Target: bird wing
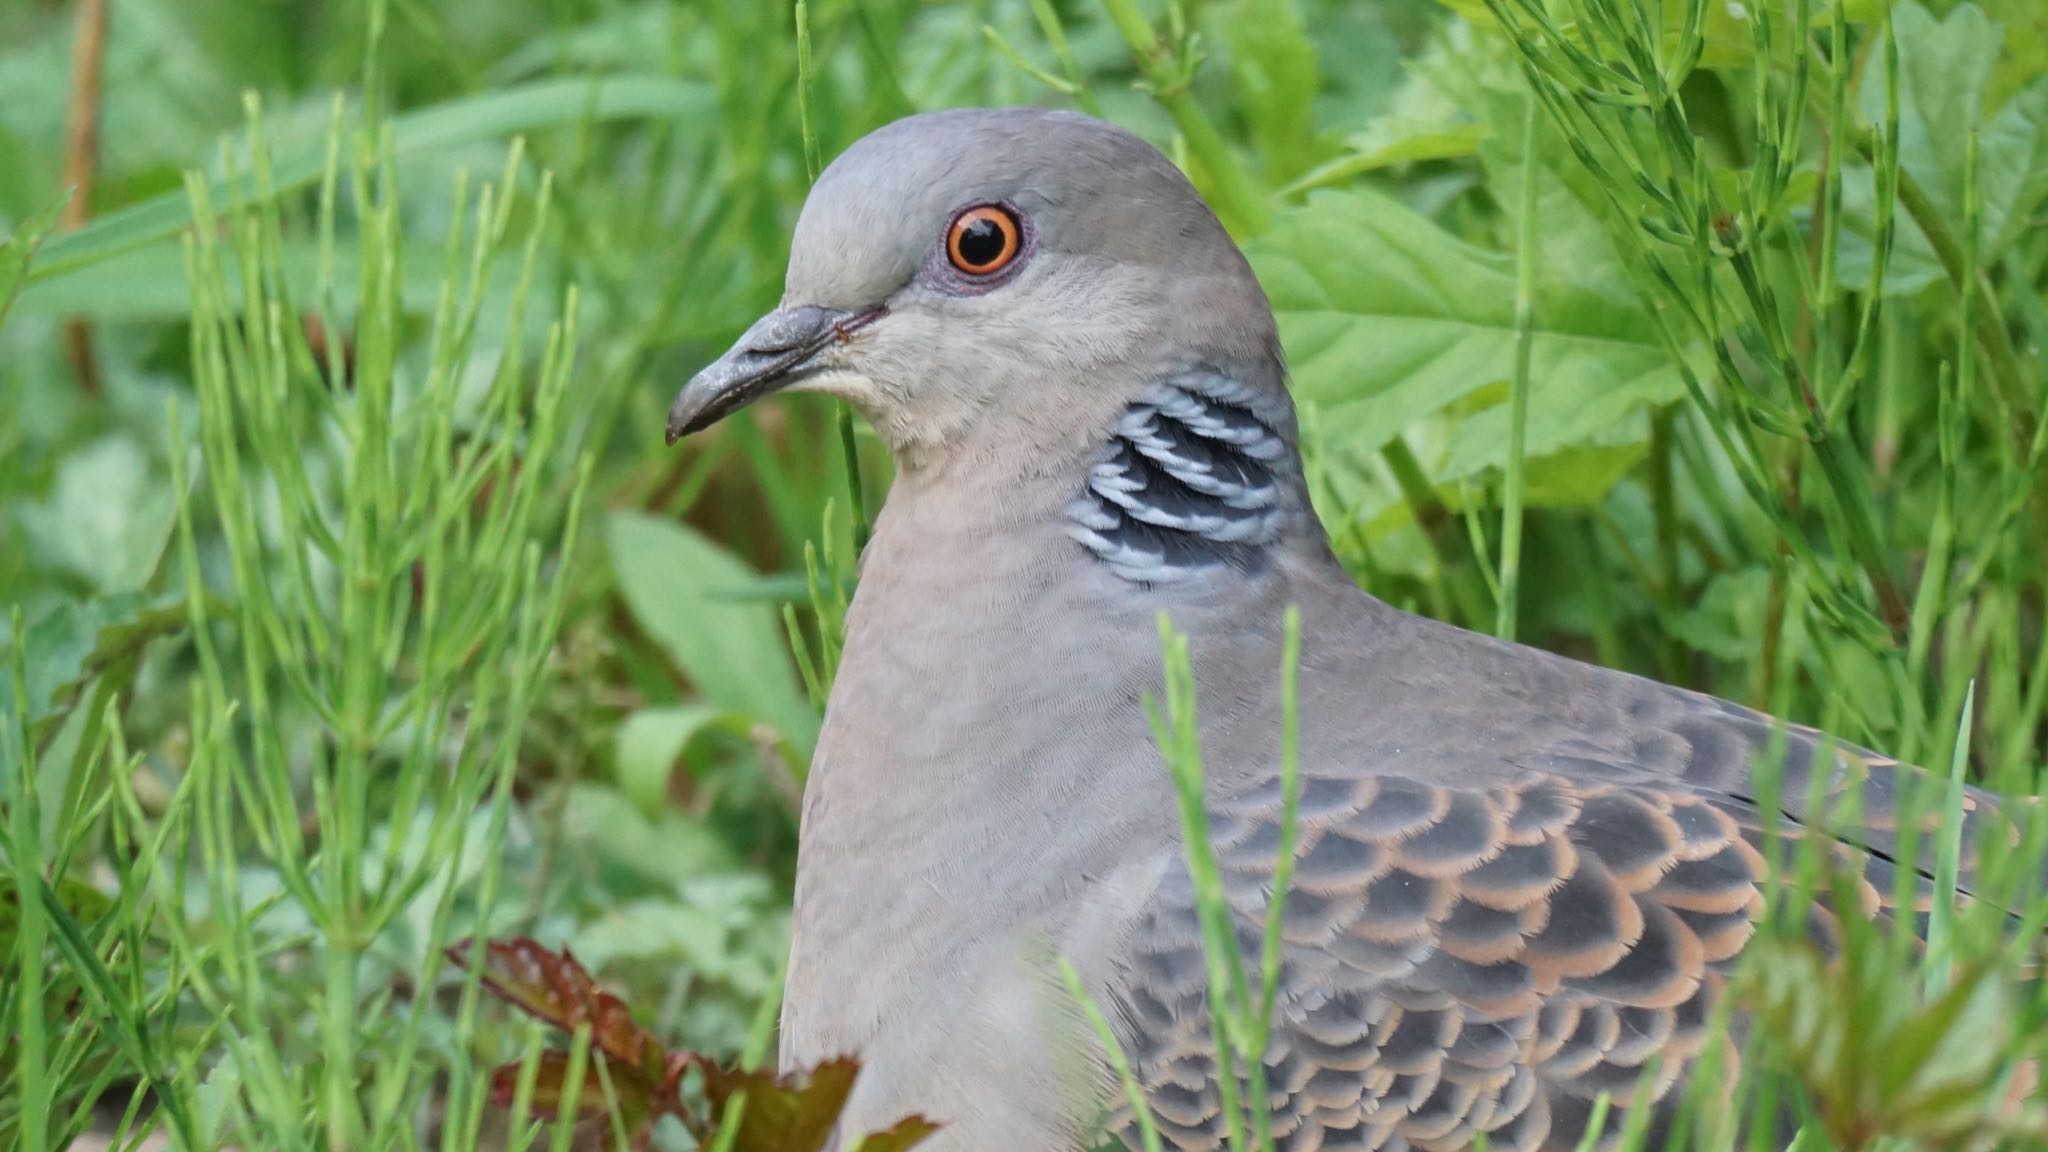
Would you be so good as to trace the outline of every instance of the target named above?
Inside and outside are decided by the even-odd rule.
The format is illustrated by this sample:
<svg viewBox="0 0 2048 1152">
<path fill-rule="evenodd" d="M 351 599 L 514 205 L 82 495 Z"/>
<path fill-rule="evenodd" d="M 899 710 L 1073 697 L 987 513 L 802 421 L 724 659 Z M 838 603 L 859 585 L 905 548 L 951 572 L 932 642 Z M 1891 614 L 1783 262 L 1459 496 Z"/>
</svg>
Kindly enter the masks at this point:
<svg viewBox="0 0 2048 1152">
<path fill-rule="evenodd" d="M 1699 1053 L 1729 963 L 1751 936 L 1761 907 L 1761 855 L 1728 808 L 1678 791 L 1580 783 L 1536 773 L 1496 788 L 1458 790 L 1393 776 L 1304 779 L 1295 868 L 1285 907 L 1280 983 L 1265 1065 L 1275 1135 L 1286 1149 L 1465 1149 L 1483 1132 L 1494 1149 L 1575 1147 L 1593 1100 L 1604 1089 L 1625 1098 L 1652 1057 L 1661 1056 L 1660 1089 L 1676 1079 Z M 1161 1133 L 1178 1149 L 1208 1149 L 1222 1141 L 1207 985 L 1191 882 L 1174 869 L 1143 919 L 1117 1007 Z M 1277 787 L 1223 800 L 1213 813 L 1215 848 L 1234 905 L 1261 904 L 1276 867 L 1281 807 Z M 1257 956 L 1256 922 L 1244 916 L 1247 954 Z"/>
<path fill-rule="evenodd" d="M 1793 834 L 1811 830 L 1882 860 L 1898 860 L 1910 852 L 1923 861 L 1931 856 L 1930 838 L 1941 834 L 1951 784 L 1916 766 L 1838 740 L 1814 728 L 1787 723 L 1727 701 L 1637 678 L 1580 667 L 1593 676 L 1605 676 L 1629 717 L 1632 738 L 1618 749 L 1530 758 L 1526 763 L 1568 775 L 1660 783 L 1730 800 L 1760 823 L 1760 806 L 1772 800 L 1778 827 Z M 2000 816 L 2002 802 L 1974 786 L 1961 792 L 1960 887 L 1973 890 L 1987 823 L 1996 822 L 2016 846 L 2017 826 Z M 1760 776 L 1773 780 L 1766 798 Z M 1915 818 L 1918 828 L 1906 829 L 1900 821 Z"/>
<path fill-rule="evenodd" d="M 1658 696 L 1625 708 L 1648 731 L 1680 735 L 1662 763 L 1614 754 L 1615 740 L 1513 756 L 1495 784 L 1446 785 L 1395 775 L 1319 775 L 1304 767 L 1275 1013 L 1264 1065 L 1277 1145 L 1284 1150 L 1465 1150 L 1481 1132 L 1497 1150 L 1578 1148 L 1600 1093 L 1625 1106 L 1653 1061 L 1651 1132 L 1670 1122 L 1680 1084 L 1707 1052 L 1708 1024 L 1764 907 L 1763 815 L 1750 795 L 1752 760 L 1783 747 L 1785 802 L 1773 824 L 1788 838 L 1810 838 L 1848 867 L 1867 917 L 1891 914 L 1899 796 L 1921 770 L 1779 725 L 1727 704 L 1656 686 Z M 1208 989 L 1192 882 L 1176 860 L 1143 915 L 1112 997 L 1119 1025 L 1162 1135 L 1177 1149 L 1214 1149 L 1222 1141 Z M 1255 958 L 1280 846 L 1283 803 L 1278 780 L 1211 797 L 1212 836 L 1244 956 Z M 1826 813 L 1853 795 L 1863 808 L 1856 839 L 1814 833 Z M 1839 929 L 1828 904 L 1815 902 L 1808 929 L 1826 945 Z M 1732 1087 L 1741 1032 L 1714 1056 Z M 1834 769 L 1809 793 L 1812 767 L 1833 747 Z M 1967 803 L 1973 823 L 1996 809 L 1973 790 Z M 1915 876 L 1919 913 L 1932 886 Z M 1619 1131 L 1626 1108 L 1615 1108 L 1607 1132 Z"/>
</svg>

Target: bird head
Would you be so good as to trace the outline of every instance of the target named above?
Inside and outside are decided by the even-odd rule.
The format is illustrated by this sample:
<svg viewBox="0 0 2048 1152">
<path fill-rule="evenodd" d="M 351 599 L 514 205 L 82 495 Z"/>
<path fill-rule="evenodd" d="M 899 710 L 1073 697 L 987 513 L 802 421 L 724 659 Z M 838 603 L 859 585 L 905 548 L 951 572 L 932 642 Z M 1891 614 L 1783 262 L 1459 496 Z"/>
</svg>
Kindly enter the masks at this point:
<svg viewBox="0 0 2048 1152">
<path fill-rule="evenodd" d="M 1269 305 L 1243 256 L 1187 179 L 1159 151 L 1127 131 L 1078 114 L 1023 108 L 944 111 L 912 116 L 870 133 L 835 160 L 813 186 L 795 229 L 783 301 L 683 388 L 668 417 L 672 443 L 771 392 L 798 390 L 836 395 L 860 408 L 906 467 L 996 443 L 1051 449 L 1092 439 L 1143 389 L 1154 366 L 1198 361 L 1253 365 L 1279 389 L 1279 351 Z"/>
</svg>

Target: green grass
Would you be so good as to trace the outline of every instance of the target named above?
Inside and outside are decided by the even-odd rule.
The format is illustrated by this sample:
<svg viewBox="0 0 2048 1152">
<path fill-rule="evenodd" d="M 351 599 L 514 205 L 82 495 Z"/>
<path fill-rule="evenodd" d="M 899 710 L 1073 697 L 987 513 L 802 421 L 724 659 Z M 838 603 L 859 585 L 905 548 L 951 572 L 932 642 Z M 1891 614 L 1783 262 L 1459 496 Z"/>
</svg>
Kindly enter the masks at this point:
<svg viewBox="0 0 2048 1152">
<path fill-rule="evenodd" d="M 1728 697 L 2011 793 L 2039 793 L 2048 744 L 2048 44 L 2034 0 L 1915 4 L 1602 0 L 1070 0 L 639 4 L 600 0 L 253 6 L 222 0 L 131 0 L 114 6 L 93 223 L 57 234 L 71 11 L 37 0 L 0 13 L 0 643 L 0 1144 L 62 1149 L 80 1132 L 168 1133 L 188 1147 L 471 1147 L 509 1122 L 512 1144 L 556 1137 L 488 1101 L 491 1065 L 539 1058 L 540 1033 L 488 1005 L 441 952 L 462 936 L 520 934 L 569 945 L 668 1044 L 759 1061 L 785 949 L 798 794 L 837 657 L 853 563 L 889 474 L 881 446 L 842 406 L 799 397 L 745 414 L 702 443 L 665 451 L 661 418 L 675 387 L 779 295 L 789 227 L 818 166 L 868 129 L 918 108 L 1027 101 L 1079 107 L 1133 126 L 1182 163 L 1247 250 L 1276 307 L 1294 374 L 1314 495 L 1342 559 L 1364 585 L 1396 605 Z M 1808 1147 L 1950 1146 L 1988 1134 L 1984 1092 L 2041 1043 L 2048 1006 L 1984 903 L 1934 918 L 1927 961 L 1896 935 L 1861 936 L 1838 974 L 1767 932 L 1747 995 L 1760 1014 L 1755 1107 L 1796 1100 L 1814 1116 Z M 1217 956 L 1218 1045 L 1256 1052 L 1273 961 Z M 2040 933 L 2048 898 L 2032 889 L 2048 835 L 2040 814 L 1979 879 Z M 1168 764 L 1193 787 L 1192 685 L 1169 678 L 1159 717 Z M 1904 847 L 1952 887 L 1957 853 L 1947 792 L 1918 798 L 1936 830 Z M 1786 845 L 1776 907 L 1835 883 L 1818 853 Z M 87 394 L 71 373 L 64 321 L 89 316 L 101 388 Z M 1701 1148 L 1735 1142 L 1699 1105 Z M 1257 1147 L 1264 1118 L 1246 1108 L 1238 1146 Z"/>
</svg>

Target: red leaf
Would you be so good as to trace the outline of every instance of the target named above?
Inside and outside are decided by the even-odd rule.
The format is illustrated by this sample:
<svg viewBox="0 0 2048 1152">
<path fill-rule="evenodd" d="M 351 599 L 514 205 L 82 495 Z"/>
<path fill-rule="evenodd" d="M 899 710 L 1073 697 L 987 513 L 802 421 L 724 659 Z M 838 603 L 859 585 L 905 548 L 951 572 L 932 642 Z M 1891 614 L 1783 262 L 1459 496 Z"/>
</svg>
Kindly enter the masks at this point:
<svg viewBox="0 0 2048 1152">
<path fill-rule="evenodd" d="M 554 1120 L 563 1113 L 572 1066 L 571 1053 L 552 1049 L 539 1054 L 532 1097 L 533 1113 L 543 1119 Z M 614 1064 L 606 1066 L 622 1120 L 644 1120 L 655 1110 L 654 1085 L 632 1071 Z M 576 1121 L 608 1115 L 610 1110 L 597 1065 L 598 1058 L 594 1055 L 586 1062 L 578 1094 L 571 1110 Z M 523 1064 L 513 1063 L 498 1067 L 491 1076 L 492 1101 L 501 1108 L 513 1107 Z"/>
<path fill-rule="evenodd" d="M 566 1033 L 588 1024 L 593 1048 L 610 1058 L 614 1064 L 634 1068 L 649 1082 L 660 1082 L 671 1062 L 664 1046 L 637 1024 L 622 1001 L 603 990 L 565 947 L 557 954 L 527 937 L 488 941 L 480 979 L 490 992 Z M 467 968 L 474 943 L 466 940 L 449 948 L 445 954 L 456 965 Z"/>
<path fill-rule="evenodd" d="M 644 1143 L 660 1115 L 674 1114 L 705 1141 L 718 1123 L 692 1115 L 682 1102 L 681 1082 L 688 1068 L 697 1067 L 713 1114 L 720 1118 L 745 1095 L 734 1152 L 821 1152 L 837 1126 L 859 1070 L 857 1061 L 845 1057 L 788 1077 L 721 1067 L 692 1052 L 671 1052 L 636 1023 L 623 1002 L 602 990 L 566 948 L 556 953 L 525 937 L 487 942 L 480 979 L 493 994 L 566 1033 L 587 1025 L 591 1030 L 592 1054 L 576 1101 L 565 1100 L 572 1057 L 555 1049 L 541 1053 L 532 1100 L 536 1115 L 550 1120 L 563 1115 L 572 1123 L 611 1115 L 597 1071 L 600 1058 L 612 1080 L 623 1137 L 637 1146 Z M 863 1141 L 864 1152 L 908 1152 L 938 1129 L 931 1121 L 913 1114 Z M 521 1067 L 517 1063 L 496 1069 L 491 1078 L 493 1100 L 501 1108 L 514 1104 Z M 450 961 L 467 968 L 474 943 L 466 940 L 446 950 Z"/>
<path fill-rule="evenodd" d="M 939 1125 L 918 1114 L 913 1114 L 900 1120 L 889 1129 L 867 1135 L 860 1143 L 861 1152 L 907 1152 L 938 1131 Z"/>
<path fill-rule="evenodd" d="M 825 1063 L 807 1073 L 779 1077 L 764 1071 L 749 1072 L 723 1068 L 699 1061 L 706 1095 L 721 1118 L 738 1093 L 745 1093 L 744 1111 L 734 1146 L 735 1152 L 821 1152 L 834 1131 L 860 1067 L 852 1058 L 842 1058 Z M 869 1137 L 862 1145 L 864 1152 L 905 1152 L 935 1131 L 937 1127 L 921 1117 L 906 1117 L 889 1130 Z"/>
</svg>

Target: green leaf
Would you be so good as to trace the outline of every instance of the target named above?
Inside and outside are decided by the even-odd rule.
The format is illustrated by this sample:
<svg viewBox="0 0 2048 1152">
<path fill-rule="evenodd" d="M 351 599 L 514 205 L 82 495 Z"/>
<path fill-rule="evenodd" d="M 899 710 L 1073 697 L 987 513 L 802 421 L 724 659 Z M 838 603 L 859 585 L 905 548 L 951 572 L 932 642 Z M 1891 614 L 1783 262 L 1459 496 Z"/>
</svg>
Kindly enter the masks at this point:
<svg viewBox="0 0 2048 1152">
<path fill-rule="evenodd" d="M 1841 1147 L 1869 1147 L 1868 1134 L 1883 1133 L 1929 1148 L 1994 1147 L 2002 1140 L 2040 1139 L 2043 1119 L 2037 1106 L 2014 1109 L 2001 1095 L 2006 1082 L 2001 1073 L 2015 1063 L 2012 1020 L 2018 1019 L 2021 994 L 2008 973 L 1990 965 L 1967 967 L 1941 995 L 1923 1002 L 1915 994 L 1920 976 L 1877 949 L 1828 960 L 1809 944 L 1766 937 L 1755 942 L 1739 988 L 1765 1039 L 1810 1091 L 1822 1122 Z"/>
<path fill-rule="evenodd" d="M 1525 159 L 1533 152 L 1536 162 L 1535 208 L 1540 301 L 1544 283 L 1574 286 L 1597 297 L 1635 300 L 1637 294 L 1616 244 L 1612 202 L 1593 176 L 1573 154 L 1565 138 L 1548 116 L 1539 116 L 1533 146 L 1523 139 L 1526 89 L 1478 85 L 1461 97 L 1476 110 L 1489 130 L 1479 149 L 1488 189 L 1495 202 L 1503 206 L 1504 228 L 1518 228 Z M 1654 339 L 1654 330 L 1646 328 L 1639 334 L 1646 342 Z"/>
<path fill-rule="evenodd" d="M 704 85 L 663 76 L 623 75 L 588 79 L 557 79 L 510 87 L 400 115 L 391 120 L 396 156 L 428 155 L 483 141 L 554 127 L 618 119 L 666 119 L 687 124 L 712 112 L 712 95 Z M 145 245 L 172 237 L 191 220 L 189 196 L 180 189 L 102 216 L 91 225 L 50 242 L 30 275 L 34 282 L 98 263 Z M 327 146 L 324 137 L 273 154 L 273 188 L 280 194 L 310 184 L 322 174 Z M 211 202 L 222 207 L 232 202 L 228 180 L 218 177 L 213 181 Z"/>
<path fill-rule="evenodd" d="M 600 869 L 600 883 L 614 897 L 650 890 L 671 891 L 679 878 L 730 871 L 736 864 L 732 852 L 708 823 L 670 809 L 646 816 L 616 788 L 592 784 L 572 785 L 563 818 L 564 841 L 580 856 Z"/>
<path fill-rule="evenodd" d="M 1688 647 L 1723 660 L 1734 661 L 1755 658 L 1758 638 L 1764 631 L 1771 573 L 1760 567 L 1714 574 L 1692 605 L 1674 614 L 1668 623 L 1669 632 Z"/>
<path fill-rule="evenodd" d="M 1299 393 L 1320 407 L 1320 434 L 1353 453 L 1375 450 L 1393 437 L 1508 377 L 1515 345 L 1513 256 L 1478 249 L 1376 191 L 1320 192 L 1304 207 L 1284 212 L 1250 252 L 1277 312 Z M 1546 235 L 1536 286 L 1529 453 L 1538 458 L 1590 440 L 1637 410 L 1678 396 L 1681 387 L 1651 318 L 1613 269 L 1603 275 L 1585 266 L 1612 254 Z M 1450 433 L 1449 471 L 1463 476 L 1505 458 L 1504 390 L 1496 398 Z"/>
<path fill-rule="evenodd" d="M 1370 172 L 1426 161 L 1452 159 L 1474 155 L 1489 129 L 1471 117 L 1432 75 L 1433 68 L 1422 66 L 1409 69 L 1393 95 L 1390 108 L 1347 139 L 1350 152 L 1302 176 L 1285 191 L 1290 194 L 1313 188 L 1338 184 Z M 1435 56 L 1448 55 L 1449 49 L 1438 47 L 1432 50 Z"/>
<path fill-rule="evenodd" d="M 1609 429 L 1617 442 L 1609 444 L 1581 444 L 1526 459 L 1524 468 L 1525 500 L 1527 507 L 1566 508 L 1589 508 L 1598 506 L 1647 452 L 1647 435 L 1639 417 L 1624 428 Z M 1498 470 L 1499 462 L 1489 461 L 1486 467 Z"/>
<path fill-rule="evenodd" d="M 2002 101 L 2022 86 L 2048 73 L 2048 6 L 2037 0 L 1976 0 L 1977 5 L 2005 29 L 2006 54 L 1995 68 L 1987 95 L 1994 102 Z"/>
<path fill-rule="evenodd" d="M 1352 138 L 1353 153 L 1326 164 L 1301 178 L 1296 186 L 1302 188 L 1328 185 L 1376 171 L 1425 161 L 1453 159 L 1474 155 L 1484 135 L 1484 128 L 1472 123 L 1438 126 L 1391 119 L 1376 121 L 1368 130 Z"/>
<path fill-rule="evenodd" d="M 1886 1046 L 1884 1094 L 1908 1112 L 1927 1099 L 1957 1087 L 1981 1089 L 1991 1083 L 2005 1054 L 2010 1022 L 2016 1010 L 1996 969 L 1979 968 L 1962 973 L 1951 988 L 1897 1030 Z"/>
<path fill-rule="evenodd" d="M 224 1145 L 228 1140 L 238 1113 L 237 1101 L 244 1088 L 238 1062 L 233 1053 L 225 1053 L 207 1074 L 196 1090 L 197 1118 L 207 1141 Z"/>
<path fill-rule="evenodd" d="M 668 803 L 668 781 L 679 759 L 697 737 L 722 723 L 730 727 L 736 722 L 743 736 L 745 720 L 704 705 L 643 709 L 628 717 L 616 732 L 614 743 L 614 761 L 621 788 L 647 816 L 658 815 Z"/>
<path fill-rule="evenodd" d="M 192 295 L 182 252 L 170 245 L 153 245 L 37 280 L 23 290 L 17 306 L 25 313 L 88 317 L 100 321 L 181 320 L 192 312 Z M 414 314 L 429 313 L 438 302 L 444 271 L 439 244 L 411 243 L 401 246 L 395 256 L 401 274 L 398 289 L 401 307 Z M 298 299 L 316 299 L 323 266 L 319 241 L 291 237 L 273 254 Z M 340 244 L 332 254 L 331 280 L 337 312 L 345 316 L 356 312 L 362 279 L 360 246 Z M 507 314 L 522 268 L 502 261 L 490 268 L 482 296 L 482 312 L 493 317 Z M 537 287 L 530 291 L 527 321 L 537 327 L 545 324 L 558 293 L 551 286 L 555 278 L 552 255 L 542 252 L 536 262 Z M 229 277 L 223 286 L 230 308 L 242 307 L 243 285 L 239 277 Z M 232 266 L 234 243 L 223 239 L 223 258 Z"/>
<path fill-rule="evenodd" d="M 766 603 L 729 598 L 731 591 L 752 584 L 759 576 L 731 554 L 688 527 L 635 512 L 615 512 L 606 525 L 610 556 L 623 595 L 636 621 L 719 710 L 751 716 L 772 726 L 807 756 L 817 732 L 817 720 L 785 647 L 783 628 L 774 608 Z"/>
<path fill-rule="evenodd" d="M 751 998 L 767 993 L 774 976 L 773 960 L 746 948 L 755 939 L 781 940 L 781 936 L 753 933 L 743 940 L 742 933 L 779 911 L 769 902 L 767 886 L 757 877 L 743 875 L 717 879 L 751 883 L 755 900 L 744 905 L 698 906 L 690 900 L 693 888 L 684 885 L 680 902 L 674 895 L 631 901 L 579 929 L 577 951 L 591 966 L 605 970 L 620 962 L 659 962 L 663 971 L 686 969 L 696 978 L 726 983 Z"/>
<path fill-rule="evenodd" d="M 139 636 L 143 641 L 181 625 L 185 619 L 182 606 L 143 612 L 141 599 L 133 596 L 111 596 L 82 601 L 59 600 L 25 616 L 21 637 L 11 634 L 6 616 L 0 616 L 0 654 L 10 658 L 14 644 L 24 644 L 29 719 L 33 725 L 70 700 L 97 668 Z M 15 702 L 11 692 L 0 694 L 0 717 L 12 717 Z M 152 620 L 162 628 L 134 626 Z"/>
<path fill-rule="evenodd" d="M 1939 21 L 1918 3 L 1907 2 L 1895 9 L 1894 26 L 1899 45 L 1899 155 L 1901 164 L 1954 229 L 1964 220 L 1964 174 L 1969 128 L 1979 129 L 1980 251 L 1996 256 L 2034 225 L 2034 216 L 2048 200 L 2048 78 L 2040 78 L 2001 103 L 1991 89 L 2007 34 L 1976 5 L 1958 5 Z M 1944 275 L 1932 248 L 1910 214 L 1897 215 L 1897 236 L 1886 283 L 1892 292 L 1914 292 Z M 1871 177 L 1868 167 L 1858 166 L 1845 171 L 1845 220 L 1858 241 L 1843 248 L 1843 274 L 1852 279 L 1867 275 L 1873 219 Z M 1858 113 L 1866 122 L 1883 124 L 1886 98 L 1882 69 L 1867 69 L 1858 94 Z"/>
<path fill-rule="evenodd" d="M 116 434 L 65 455 L 48 501 L 25 504 L 20 511 L 21 523 L 36 554 L 46 562 L 82 577 L 104 596 L 139 592 L 152 577 L 168 544 L 176 513 L 176 495 L 138 442 Z"/>
</svg>

